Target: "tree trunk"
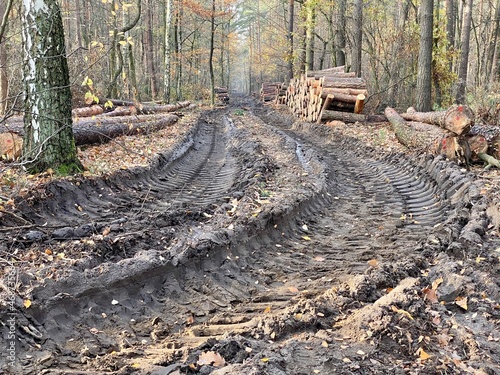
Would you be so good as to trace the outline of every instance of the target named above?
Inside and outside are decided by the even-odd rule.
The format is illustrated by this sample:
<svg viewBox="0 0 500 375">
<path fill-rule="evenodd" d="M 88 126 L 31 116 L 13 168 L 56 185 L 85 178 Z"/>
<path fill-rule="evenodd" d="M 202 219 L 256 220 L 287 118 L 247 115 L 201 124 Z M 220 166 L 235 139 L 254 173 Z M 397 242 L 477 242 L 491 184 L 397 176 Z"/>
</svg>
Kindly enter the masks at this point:
<svg viewBox="0 0 500 375">
<path fill-rule="evenodd" d="M 371 122 L 382 122 L 387 121 L 386 116 L 378 115 L 369 115 L 359 114 L 344 112 L 329 110 L 324 110 L 321 114 L 321 122 L 336 121 L 342 121 L 348 123 L 353 123 L 358 122 L 362 123 Z"/>
<path fill-rule="evenodd" d="M 210 85 L 210 102 L 211 106 L 215 106 L 215 81 L 213 61 L 214 48 L 215 28 L 215 11 L 216 9 L 215 4 L 215 0 L 212 0 L 211 23 L 210 44 L 209 63 Z"/>
<path fill-rule="evenodd" d="M 428 123 L 439 126 L 459 135 L 468 133 L 474 121 L 474 114 L 470 108 L 465 106 L 451 106 L 447 111 L 425 112 L 418 112 L 413 108 L 408 108 L 407 113 L 400 115 L 406 120 Z"/>
<path fill-rule="evenodd" d="M 363 13 L 363 0 L 355 0 L 354 25 L 354 44 L 352 54 L 352 61 L 351 70 L 357 73 L 357 77 L 361 77 L 361 72 L 362 66 L 361 62 L 362 54 L 362 35 Z"/>
<path fill-rule="evenodd" d="M 72 129 L 70 81 L 65 47 L 64 32 L 60 9 L 57 0 L 23 0 L 22 4 L 23 38 L 23 44 L 25 53 L 24 72 L 25 94 L 25 108 L 24 121 L 25 133 L 23 149 L 23 157 L 32 172 L 39 172 L 51 168 L 65 174 L 81 171 L 83 167 L 77 157 L 75 144 Z"/>
<path fill-rule="evenodd" d="M 290 80 L 294 77 L 293 65 L 294 47 L 293 43 L 294 27 L 294 4 L 295 0 L 288 0 L 288 28 L 287 32 L 288 46 L 288 56 L 287 61 L 288 79 Z"/>
<path fill-rule="evenodd" d="M 164 85 L 163 98 L 165 103 L 170 103 L 171 83 L 171 35 L 172 11 L 172 0 L 165 0 L 165 11 L 164 15 L 165 19 L 164 26 L 164 66 L 165 68 L 163 77 Z"/>
<path fill-rule="evenodd" d="M 308 0 L 305 2 L 306 12 L 306 40 L 305 71 L 314 70 L 314 39 L 316 11 L 316 4 L 314 1 Z"/>
<path fill-rule="evenodd" d="M 2 1 L 0 5 L 0 73 L 0 116 L 4 115 L 7 110 L 8 87 L 7 64 L 7 44 L 4 40 L 5 30 L 6 32 L 8 17 L 14 0 L 9 0 L 8 2 Z"/>
<path fill-rule="evenodd" d="M 158 97 L 158 91 L 156 83 L 156 70 L 154 60 L 153 32 L 152 20 L 153 16 L 152 11 L 152 0 L 148 0 L 148 3 L 146 15 L 146 23 L 147 29 L 145 32 L 145 41 L 146 39 L 145 48 L 147 74 L 150 90 L 151 99 L 154 100 Z"/>
<path fill-rule="evenodd" d="M 468 69 L 469 55 L 469 47 L 470 37 L 472 18 L 472 10 L 473 0 L 466 0 L 466 3 L 464 13 L 464 19 L 462 28 L 461 39 L 461 46 L 460 61 L 458 75 L 458 84 L 456 97 L 455 101 L 459 104 L 465 104 L 466 100 L 465 93 L 466 89 Z"/>
<path fill-rule="evenodd" d="M 345 54 L 346 42 L 345 32 L 346 26 L 346 21 L 345 17 L 346 9 L 346 0 L 338 0 L 337 3 L 336 32 L 335 44 L 336 58 L 336 66 L 342 66 L 346 64 Z"/>
<path fill-rule="evenodd" d="M 432 57 L 433 35 L 433 20 L 434 0 L 423 0 L 421 5 L 420 28 L 420 46 L 418 60 L 417 85 L 416 88 L 416 106 L 418 111 L 430 111 L 432 107 L 431 88 L 432 90 Z"/>
</svg>

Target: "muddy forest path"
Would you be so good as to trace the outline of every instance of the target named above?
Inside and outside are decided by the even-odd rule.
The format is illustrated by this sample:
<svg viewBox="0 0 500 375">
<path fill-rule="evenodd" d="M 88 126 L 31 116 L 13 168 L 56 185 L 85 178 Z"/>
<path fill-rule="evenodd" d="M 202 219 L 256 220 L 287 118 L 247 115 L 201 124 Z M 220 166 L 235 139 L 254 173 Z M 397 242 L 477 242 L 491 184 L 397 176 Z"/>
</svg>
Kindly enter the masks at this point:
<svg viewBox="0 0 500 375">
<path fill-rule="evenodd" d="M 201 113 L 198 121 L 175 146 L 157 157 L 150 167 L 121 171 L 109 177 L 54 182 L 32 199 L 19 203 L 16 215 L 31 224 L 29 229 L 12 231 L 5 241 L 10 249 L 52 249 L 51 253 L 64 253 L 55 266 L 46 263 L 19 276 L 32 305 L 25 309 L 20 298 L 17 319 L 20 357 L 15 374 L 324 374 L 432 372 L 439 366 L 452 371 L 458 363 L 444 361 L 456 349 L 439 347 L 437 317 L 446 325 L 459 307 L 448 307 L 430 304 L 421 293 L 443 274 L 430 260 L 440 253 L 446 258 L 467 252 L 486 260 L 489 249 L 497 246 L 482 239 L 486 227 L 480 184 L 468 173 L 438 157 L 382 153 L 324 126 L 293 122 L 278 112 L 246 101 L 227 107 Z M 479 348 L 468 348 L 467 365 L 492 369 L 500 356 L 494 342 L 485 338 Z M 498 316 L 483 316 L 477 335 L 495 328 Z M 499 292 L 497 283 L 483 281 L 491 296 Z M 469 337 L 465 332 L 457 344 L 465 348 Z M 494 303 L 477 304 L 494 312 Z M 418 353 L 435 352 L 431 360 Z M 4 234 L 9 223 L 0 223 Z"/>
</svg>

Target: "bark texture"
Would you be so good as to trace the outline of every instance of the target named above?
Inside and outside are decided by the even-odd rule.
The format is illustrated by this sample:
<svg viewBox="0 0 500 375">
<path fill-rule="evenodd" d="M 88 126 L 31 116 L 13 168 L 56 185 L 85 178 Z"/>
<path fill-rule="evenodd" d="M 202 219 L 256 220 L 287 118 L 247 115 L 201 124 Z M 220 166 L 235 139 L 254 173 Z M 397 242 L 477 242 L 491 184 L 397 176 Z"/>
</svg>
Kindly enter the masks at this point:
<svg viewBox="0 0 500 375">
<path fill-rule="evenodd" d="M 60 9 L 57 0 L 22 0 L 23 40 L 24 54 L 25 112 L 24 117 L 25 137 L 23 149 L 23 156 L 32 171 L 36 172 L 45 170 L 49 168 L 65 173 L 72 173 L 82 169 L 81 164 L 77 158 L 72 129 L 71 96 L 68 67 L 66 57 L 64 34 Z"/>
</svg>

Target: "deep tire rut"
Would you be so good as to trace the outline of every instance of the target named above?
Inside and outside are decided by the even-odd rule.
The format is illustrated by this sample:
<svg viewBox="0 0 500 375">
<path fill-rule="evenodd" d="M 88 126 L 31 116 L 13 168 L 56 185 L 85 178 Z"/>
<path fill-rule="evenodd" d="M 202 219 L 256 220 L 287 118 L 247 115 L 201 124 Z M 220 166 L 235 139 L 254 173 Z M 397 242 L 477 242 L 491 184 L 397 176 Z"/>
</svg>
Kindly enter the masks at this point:
<svg viewBox="0 0 500 375">
<path fill-rule="evenodd" d="M 306 317 L 311 308 L 299 300 L 318 298 L 336 283 L 341 283 L 367 270 L 369 260 L 396 262 L 424 248 L 432 232 L 456 224 L 450 217 L 453 206 L 449 199 L 469 182 L 462 172 L 442 173 L 445 168 L 455 169 L 439 159 L 423 158 L 412 160 L 403 155 L 380 155 L 356 141 L 317 131 L 315 126 L 305 124 L 293 128 L 277 124 L 273 127 L 265 116 L 248 113 L 245 117 L 231 116 L 228 109 L 205 113 L 193 130 L 176 148 L 160 156 L 149 169 L 139 169 L 108 178 L 86 181 L 54 184 L 49 189 L 49 197 L 22 207 L 25 219 L 50 227 L 77 227 L 95 222 L 100 225 L 81 237 L 90 236 L 106 225 L 119 226 L 116 236 L 98 243 L 100 249 L 115 251 L 118 243 L 122 252 L 111 261 L 100 264 L 96 259 L 81 261 L 59 281 L 47 280 L 33 291 L 33 306 L 20 323 L 22 327 L 31 324 L 43 333 L 44 349 L 65 353 L 57 360 L 60 366 L 78 367 L 79 360 L 90 365 L 101 356 L 121 350 L 124 364 L 129 357 L 158 362 L 158 352 L 163 351 L 163 365 L 178 366 L 189 352 L 213 338 L 220 339 L 229 333 L 250 339 L 281 340 L 311 328 L 312 320 Z M 26 372 L 44 367 L 36 360 L 23 362 Z M 27 351 L 40 340 L 27 336 L 22 340 Z M 141 234 L 132 239 L 126 239 L 127 229 Z M 450 228 L 448 232 L 457 236 L 462 228 Z M 321 311 L 322 316 L 333 316 L 333 311 Z M 143 345 L 146 349 L 136 353 L 134 348 Z M 90 332 L 89 328 L 97 329 L 103 336 Z M 78 353 L 83 344 L 88 349 Z"/>
</svg>

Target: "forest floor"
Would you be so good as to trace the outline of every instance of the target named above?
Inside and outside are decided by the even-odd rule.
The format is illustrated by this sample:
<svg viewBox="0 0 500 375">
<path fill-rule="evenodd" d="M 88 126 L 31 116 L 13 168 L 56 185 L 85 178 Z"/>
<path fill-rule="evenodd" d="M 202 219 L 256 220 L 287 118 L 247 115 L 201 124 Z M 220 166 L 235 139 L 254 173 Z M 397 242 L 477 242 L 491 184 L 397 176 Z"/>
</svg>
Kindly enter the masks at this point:
<svg viewBox="0 0 500 375">
<path fill-rule="evenodd" d="M 326 126 L 294 121 L 285 108 L 268 106 L 240 98 L 226 107 L 186 112 L 180 122 L 162 131 L 142 136 L 120 138 L 106 145 L 81 148 L 80 157 L 89 170 L 76 178 L 58 178 L 50 173 L 29 177 L 14 167 L 2 170 L 0 224 L 1 300 L 0 317 L 3 328 L 0 374 L 481 374 L 500 374 L 500 180 L 500 171 L 476 166 L 469 170 L 438 157 L 408 152 L 396 140 L 388 124 Z M 15 335 L 16 347 L 10 346 L 11 337 Z"/>
</svg>

